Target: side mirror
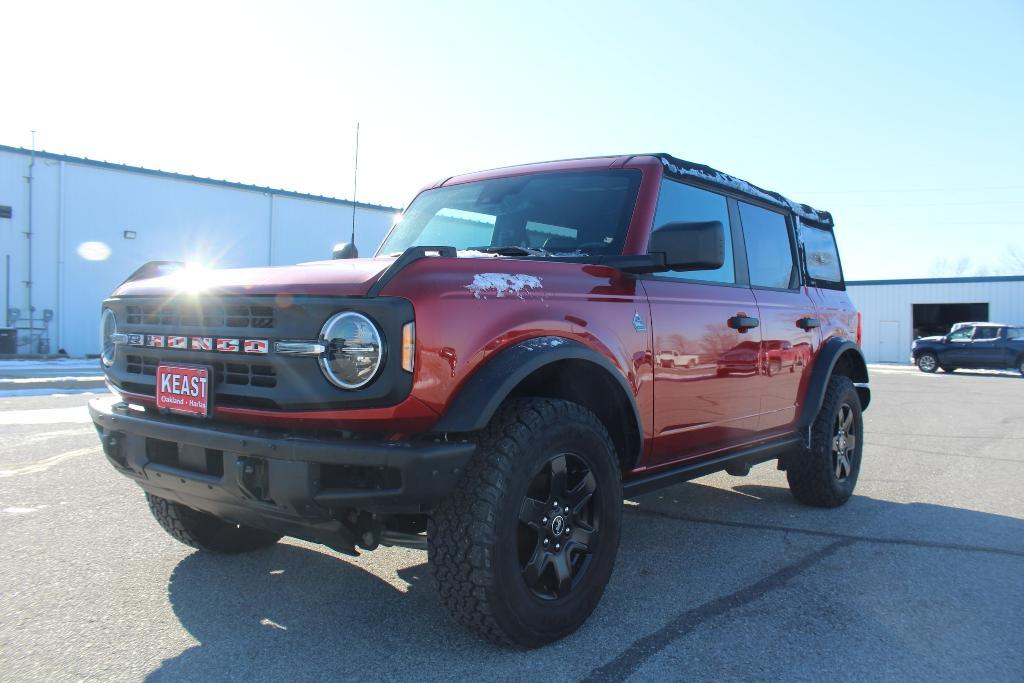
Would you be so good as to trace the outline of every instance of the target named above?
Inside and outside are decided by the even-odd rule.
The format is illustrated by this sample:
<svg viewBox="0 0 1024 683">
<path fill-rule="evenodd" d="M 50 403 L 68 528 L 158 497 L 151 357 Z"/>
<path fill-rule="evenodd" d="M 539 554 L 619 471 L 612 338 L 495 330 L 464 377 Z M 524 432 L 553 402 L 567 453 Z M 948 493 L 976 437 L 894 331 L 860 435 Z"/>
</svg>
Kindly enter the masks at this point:
<svg viewBox="0 0 1024 683">
<path fill-rule="evenodd" d="M 724 263 L 725 245 L 724 225 L 719 221 L 703 221 L 701 222 L 672 222 L 657 228 L 651 235 L 648 251 L 652 253 L 663 253 L 667 270 L 674 271 L 714 270 L 722 267 Z"/>
<path fill-rule="evenodd" d="M 332 254 L 332 259 L 349 259 L 358 258 L 358 252 L 356 246 L 352 243 L 339 243 L 334 246 Z"/>
</svg>

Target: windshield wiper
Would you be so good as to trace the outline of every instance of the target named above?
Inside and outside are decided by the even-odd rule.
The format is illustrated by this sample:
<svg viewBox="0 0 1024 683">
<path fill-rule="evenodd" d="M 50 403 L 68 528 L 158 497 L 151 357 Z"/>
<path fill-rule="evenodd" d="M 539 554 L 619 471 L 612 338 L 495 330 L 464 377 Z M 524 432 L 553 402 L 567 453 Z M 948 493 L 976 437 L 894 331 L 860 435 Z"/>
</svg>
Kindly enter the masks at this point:
<svg viewBox="0 0 1024 683">
<path fill-rule="evenodd" d="M 509 245 L 503 246 L 492 246 L 470 247 L 466 251 L 475 251 L 485 253 L 491 253 L 504 256 L 544 256 L 549 255 L 549 252 L 541 248 L 525 247 Z"/>
</svg>

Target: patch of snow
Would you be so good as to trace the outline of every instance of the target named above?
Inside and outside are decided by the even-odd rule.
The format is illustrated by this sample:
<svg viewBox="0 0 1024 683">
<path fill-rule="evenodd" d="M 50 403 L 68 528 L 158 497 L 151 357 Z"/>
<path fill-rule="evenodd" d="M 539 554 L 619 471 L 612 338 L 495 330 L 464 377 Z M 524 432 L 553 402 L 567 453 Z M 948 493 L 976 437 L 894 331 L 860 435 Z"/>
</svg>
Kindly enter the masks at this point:
<svg viewBox="0 0 1024 683">
<path fill-rule="evenodd" d="M 535 276 L 523 274 L 489 273 L 475 274 L 472 282 L 465 287 L 478 299 L 486 299 L 490 294 L 497 298 L 503 298 L 512 296 L 523 299 L 542 289 L 541 278 Z"/>
<path fill-rule="evenodd" d="M 521 343 L 522 347 L 529 351 L 538 351 L 546 349 L 553 348 L 566 344 L 569 340 L 561 337 L 549 336 L 529 339 Z"/>
<path fill-rule="evenodd" d="M 35 507 L 8 507 L 3 509 L 2 512 L 13 515 L 22 515 L 36 512 L 47 507 L 46 505 Z"/>
<path fill-rule="evenodd" d="M 716 185 L 727 187 L 747 195 L 761 199 L 774 205 L 789 209 L 798 216 L 807 220 L 829 226 L 833 226 L 833 219 L 830 213 L 823 211 L 819 211 L 805 204 L 795 202 L 777 193 L 764 190 L 746 181 L 734 177 L 706 166 L 672 159 L 663 156 L 659 158 L 666 170 L 675 175 L 694 178 Z"/>
<path fill-rule="evenodd" d="M 54 358 L 52 359 L 8 359 L 0 360 L 0 371 L 11 370 L 58 369 L 65 370 L 101 370 L 99 359 L 66 358 Z"/>
<path fill-rule="evenodd" d="M 59 376 L 32 377 L 14 378 L 4 378 L 0 379 L 0 387 L 4 387 L 11 385 L 37 383 L 41 381 L 51 382 L 55 383 L 60 382 L 91 382 L 102 381 L 105 375 L 99 375 L 79 376 L 75 375 Z"/>
<path fill-rule="evenodd" d="M 29 389 L 0 389 L 0 398 L 15 397 L 48 396 L 53 396 L 57 397 L 75 395 L 98 395 L 109 393 L 109 390 L 102 388 L 74 389 L 34 388 Z"/>
</svg>

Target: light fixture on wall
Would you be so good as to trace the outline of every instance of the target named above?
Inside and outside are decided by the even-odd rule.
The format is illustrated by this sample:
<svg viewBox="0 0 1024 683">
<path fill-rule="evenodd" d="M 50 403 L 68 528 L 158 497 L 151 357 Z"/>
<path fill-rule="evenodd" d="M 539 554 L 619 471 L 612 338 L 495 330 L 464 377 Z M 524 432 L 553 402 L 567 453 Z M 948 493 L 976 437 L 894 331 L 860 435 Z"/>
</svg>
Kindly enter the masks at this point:
<svg viewBox="0 0 1024 683">
<path fill-rule="evenodd" d="M 124 230 L 123 235 L 124 239 L 136 239 L 137 235 L 137 232 L 133 230 Z"/>
</svg>

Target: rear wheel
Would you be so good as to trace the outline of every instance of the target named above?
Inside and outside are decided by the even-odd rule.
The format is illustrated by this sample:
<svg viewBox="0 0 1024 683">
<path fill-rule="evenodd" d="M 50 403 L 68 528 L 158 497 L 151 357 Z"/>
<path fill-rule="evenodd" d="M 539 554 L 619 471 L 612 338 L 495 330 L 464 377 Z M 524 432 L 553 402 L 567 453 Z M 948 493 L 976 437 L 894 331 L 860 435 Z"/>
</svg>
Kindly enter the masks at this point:
<svg viewBox="0 0 1024 683">
<path fill-rule="evenodd" d="M 282 536 L 254 528 L 230 523 L 213 516 L 151 494 L 146 493 L 146 498 L 153 516 L 166 532 L 180 542 L 191 547 L 204 551 L 229 554 L 249 552 L 270 546 L 279 541 Z"/>
<path fill-rule="evenodd" d="M 823 403 L 811 430 L 811 447 L 796 456 L 787 464 L 787 478 L 792 493 L 800 502 L 817 507 L 836 507 L 845 503 L 852 494 L 859 474 L 863 445 L 863 426 L 860 400 L 853 382 L 846 376 L 834 376 L 829 381 Z"/>
<path fill-rule="evenodd" d="M 522 647 L 536 647 L 550 643 L 572 633 L 587 619 L 600 600 L 614 564 L 621 528 L 622 494 L 616 451 L 606 430 L 594 414 L 576 403 L 549 399 L 515 399 L 502 407 L 481 435 L 475 458 L 455 492 L 436 509 L 428 522 L 428 554 L 443 603 L 459 621 L 490 641 Z"/>
<path fill-rule="evenodd" d="M 920 355 L 917 360 L 917 367 L 922 371 L 928 373 L 935 373 L 939 366 L 937 357 L 933 353 L 927 352 Z"/>
</svg>

